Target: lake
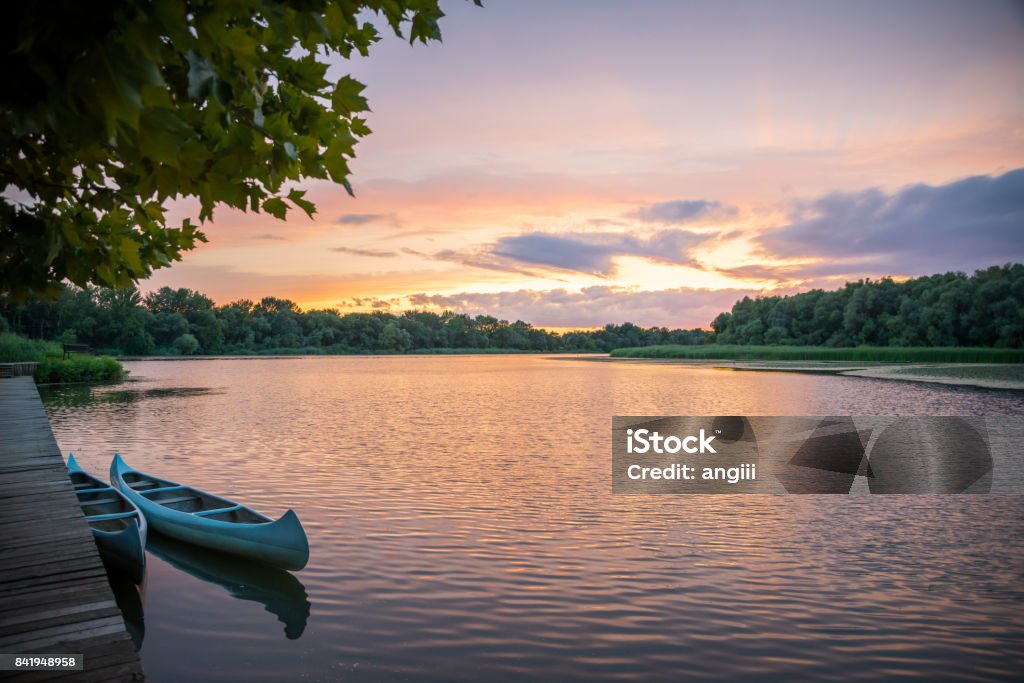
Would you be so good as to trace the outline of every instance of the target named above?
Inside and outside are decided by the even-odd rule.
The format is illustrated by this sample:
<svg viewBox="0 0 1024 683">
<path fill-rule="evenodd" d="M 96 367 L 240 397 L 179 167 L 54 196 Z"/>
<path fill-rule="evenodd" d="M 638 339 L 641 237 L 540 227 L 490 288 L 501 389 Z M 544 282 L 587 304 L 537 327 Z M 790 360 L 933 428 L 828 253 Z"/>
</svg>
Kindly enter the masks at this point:
<svg viewBox="0 0 1024 683">
<path fill-rule="evenodd" d="M 613 496 L 610 489 L 612 415 L 1024 415 L 1024 394 L 841 376 L 719 370 L 678 365 L 596 362 L 534 356 L 409 356 L 130 362 L 132 380 L 118 385 L 47 387 L 42 392 L 60 447 L 104 479 L 115 450 L 136 468 L 235 498 L 273 517 L 293 506 L 305 525 L 312 548 L 308 568 L 295 574 L 264 570 L 164 541 L 151 548 L 142 606 L 133 589 L 122 596 L 148 675 L 155 681 L 228 681 L 673 680 L 799 679 L 810 680 L 1012 680 L 1024 669 L 1024 496 Z"/>
</svg>

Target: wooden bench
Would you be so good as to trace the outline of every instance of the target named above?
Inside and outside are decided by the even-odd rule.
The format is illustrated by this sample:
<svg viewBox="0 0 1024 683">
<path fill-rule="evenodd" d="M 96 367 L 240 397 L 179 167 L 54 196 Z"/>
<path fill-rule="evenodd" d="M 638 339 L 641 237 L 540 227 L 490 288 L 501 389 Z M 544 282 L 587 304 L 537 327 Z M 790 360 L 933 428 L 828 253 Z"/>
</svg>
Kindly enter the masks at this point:
<svg viewBox="0 0 1024 683">
<path fill-rule="evenodd" d="M 69 358 L 72 353 L 83 353 L 92 355 L 96 355 L 92 347 L 84 344 L 63 344 L 63 358 L 65 359 Z"/>
</svg>

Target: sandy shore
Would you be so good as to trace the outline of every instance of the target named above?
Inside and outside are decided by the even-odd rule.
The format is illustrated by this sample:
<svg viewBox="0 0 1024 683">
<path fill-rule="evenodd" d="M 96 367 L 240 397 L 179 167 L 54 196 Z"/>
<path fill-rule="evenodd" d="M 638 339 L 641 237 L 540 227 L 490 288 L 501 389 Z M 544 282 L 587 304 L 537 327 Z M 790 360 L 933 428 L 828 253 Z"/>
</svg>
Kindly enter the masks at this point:
<svg viewBox="0 0 1024 683">
<path fill-rule="evenodd" d="M 744 371 L 762 371 L 820 373 L 903 381 L 924 382 L 995 389 L 1024 391 L 1024 365 L 996 364 L 896 363 L 868 362 L 860 363 L 824 361 L 737 361 L 731 360 L 616 358 L 600 356 L 576 358 L 580 360 L 633 363 L 658 363 L 723 368 Z"/>
</svg>

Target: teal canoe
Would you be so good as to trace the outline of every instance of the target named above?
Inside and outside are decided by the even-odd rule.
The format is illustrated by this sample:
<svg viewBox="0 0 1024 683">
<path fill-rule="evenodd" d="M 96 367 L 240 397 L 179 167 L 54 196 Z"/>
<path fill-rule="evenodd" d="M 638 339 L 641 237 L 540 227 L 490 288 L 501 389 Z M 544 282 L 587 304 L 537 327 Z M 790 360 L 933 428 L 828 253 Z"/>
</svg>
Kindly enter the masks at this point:
<svg viewBox="0 0 1024 683">
<path fill-rule="evenodd" d="M 140 509 L 153 529 L 179 540 L 259 561 L 288 570 L 301 570 L 308 562 L 309 546 L 303 527 L 294 511 L 289 510 L 277 520 L 273 520 L 245 506 L 201 490 L 134 470 L 117 454 L 110 466 L 110 482 Z"/>
<path fill-rule="evenodd" d="M 76 495 L 90 527 L 101 557 L 109 570 L 123 573 L 138 585 L 143 579 L 145 567 L 145 550 L 147 531 L 146 519 L 135 504 L 115 488 L 84 471 L 78 464 L 73 455 L 69 454 L 67 466 Z"/>
</svg>

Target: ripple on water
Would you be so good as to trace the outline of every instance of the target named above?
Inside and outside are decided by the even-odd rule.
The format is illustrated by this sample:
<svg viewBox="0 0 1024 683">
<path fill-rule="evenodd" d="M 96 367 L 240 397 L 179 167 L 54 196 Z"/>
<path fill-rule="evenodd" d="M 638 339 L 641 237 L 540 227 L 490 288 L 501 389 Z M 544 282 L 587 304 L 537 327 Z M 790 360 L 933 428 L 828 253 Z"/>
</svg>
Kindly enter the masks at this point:
<svg viewBox="0 0 1024 683">
<path fill-rule="evenodd" d="M 212 575 L 152 556 L 145 602 L 144 665 L 154 680 L 633 680 L 773 678 L 811 680 L 921 679 L 1014 680 L 1024 668 L 1024 537 L 1020 496 L 950 496 L 629 497 L 610 494 L 610 416 L 617 414 L 1023 414 L 1024 395 L 858 378 L 778 373 L 739 373 L 681 366 L 569 362 L 530 357 L 396 357 L 130 363 L 134 381 L 120 386 L 43 391 L 60 445 L 101 475 L 116 449 L 133 465 L 237 498 L 273 515 L 294 506 L 310 535 L 312 558 L 295 585 L 268 580 L 247 593 Z"/>
</svg>

